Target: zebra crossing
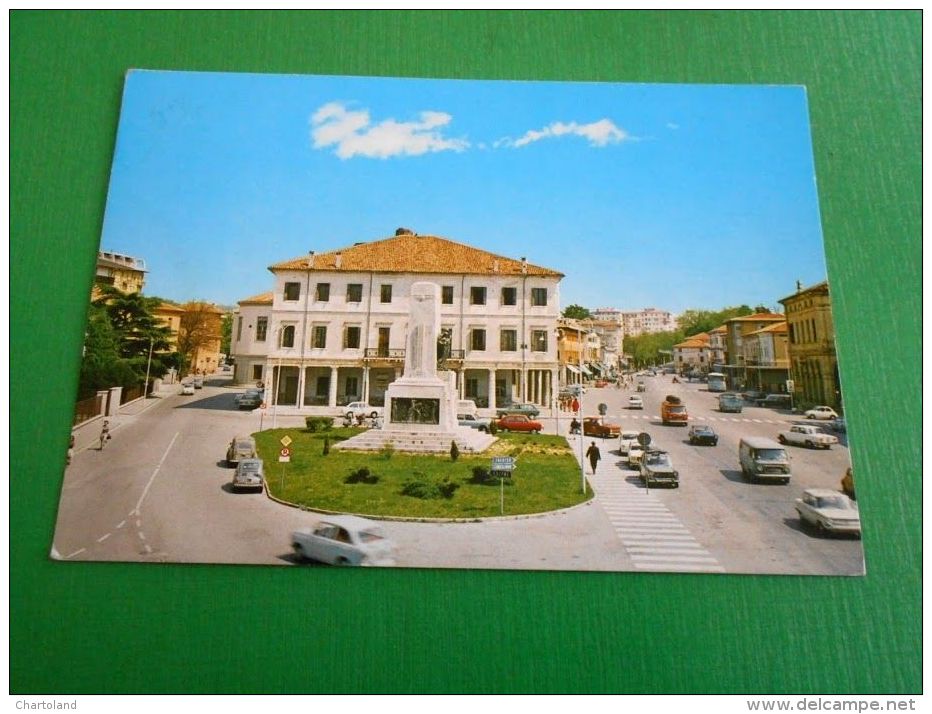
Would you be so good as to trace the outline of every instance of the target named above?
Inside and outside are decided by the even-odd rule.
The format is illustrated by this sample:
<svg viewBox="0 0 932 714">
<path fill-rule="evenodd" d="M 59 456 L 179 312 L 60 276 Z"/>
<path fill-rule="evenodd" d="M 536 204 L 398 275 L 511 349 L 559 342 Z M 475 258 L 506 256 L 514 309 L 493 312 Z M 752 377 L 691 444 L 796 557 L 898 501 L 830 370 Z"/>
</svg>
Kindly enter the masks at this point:
<svg viewBox="0 0 932 714">
<path fill-rule="evenodd" d="M 602 473 L 587 476 L 596 494 L 595 500 L 603 509 L 637 571 L 723 573 L 724 569 L 714 556 L 697 541 L 689 531 L 655 494 L 625 480 L 623 472 L 603 462 Z"/>
</svg>

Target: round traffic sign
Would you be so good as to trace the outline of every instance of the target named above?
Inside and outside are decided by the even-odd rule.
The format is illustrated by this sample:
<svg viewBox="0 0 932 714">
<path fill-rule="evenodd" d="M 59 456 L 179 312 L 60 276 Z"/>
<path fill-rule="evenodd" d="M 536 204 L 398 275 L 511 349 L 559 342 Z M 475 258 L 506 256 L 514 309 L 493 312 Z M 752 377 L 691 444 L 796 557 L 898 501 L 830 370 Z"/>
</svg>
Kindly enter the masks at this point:
<svg viewBox="0 0 932 714">
<path fill-rule="evenodd" d="M 638 443 L 643 447 L 648 446 L 651 442 L 651 438 L 649 434 L 645 432 L 638 433 L 637 439 Z"/>
<path fill-rule="evenodd" d="M 284 447 L 280 449 L 280 456 L 283 457 L 289 457 L 291 452 L 290 453 L 290 448 Z"/>
</svg>

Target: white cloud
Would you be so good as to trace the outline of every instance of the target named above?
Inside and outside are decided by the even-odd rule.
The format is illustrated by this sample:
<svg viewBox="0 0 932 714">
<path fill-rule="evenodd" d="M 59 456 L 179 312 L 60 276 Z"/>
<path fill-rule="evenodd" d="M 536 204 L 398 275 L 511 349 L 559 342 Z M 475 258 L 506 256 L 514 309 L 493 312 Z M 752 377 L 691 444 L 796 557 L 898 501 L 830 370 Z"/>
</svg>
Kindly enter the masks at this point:
<svg viewBox="0 0 932 714">
<path fill-rule="evenodd" d="M 311 117 L 313 148 L 321 149 L 333 146 L 335 154 L 343 160 L 357 156 L 382 159 L 397 156 L 413 156 L 442 151 L 462 151 L 469 147 L 469 141 L 444 137 L 440 130 L 452 121 L 451 115 L 435 111 L 421 111 L 417 121 L 400 122 L 394 119 L 387 119 L 373 126 L 368 110 L 349 110 L 340 102 L 331 102 L 320 107 Z"/>
<path fill-rule="evenodd" d="M 508 138 L 501 139 L 495 142 L 494 146 L 498 148 L 503 146 L 508 147 L 519 148 L 543 139 L 567 136 L 579 136 L 587 139 L 591 146 L 601 147 L 632 139 L 628 133 L 608 119 L 602 119 L 595 122 L 587 124 L 555 122 L 539 130 L 530 130 L 516 140 Z"/>
<path fill-rule="evenodd" d="M 668 129 L 675 130 L 680 129 L 679 125 L 673 122 L 668 122 L 666 125 Z"/>
</svg>

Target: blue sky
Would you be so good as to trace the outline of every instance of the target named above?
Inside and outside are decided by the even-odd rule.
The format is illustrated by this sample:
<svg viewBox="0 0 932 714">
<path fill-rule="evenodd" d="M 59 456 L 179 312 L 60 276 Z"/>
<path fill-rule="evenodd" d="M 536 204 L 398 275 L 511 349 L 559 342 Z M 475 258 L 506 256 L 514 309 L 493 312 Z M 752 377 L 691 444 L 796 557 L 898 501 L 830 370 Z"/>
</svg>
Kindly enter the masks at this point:
<svg viewBox="0 0 932 714">
<path fill-rule="evenodd" d="M 744 303 L 777 306 L 777 299 L 793 292 L 797 278 L 806 286 L 826 278 L 805 92 L 801 86 L 675 85 L 437 80 L 135 71 L 127 75 L 101 248 L 145 258 L 149 269 L 145 293 L 180 301 L 199 298 L 226 305 L 272 288 L 268 265 L 297 256 L 390 236 L 398 226 L 437 235 L 562 271 L 561 303 L 634 309 L 651 306 L 677 312 L 691 307 L 712 309 Z"/>
</svg>

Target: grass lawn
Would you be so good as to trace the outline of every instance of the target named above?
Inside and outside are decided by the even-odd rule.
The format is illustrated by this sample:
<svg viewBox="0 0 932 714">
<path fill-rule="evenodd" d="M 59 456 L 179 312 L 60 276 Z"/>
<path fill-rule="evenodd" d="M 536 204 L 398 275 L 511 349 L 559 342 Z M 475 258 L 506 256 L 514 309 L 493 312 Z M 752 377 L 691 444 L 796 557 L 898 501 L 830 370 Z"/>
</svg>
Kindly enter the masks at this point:
<svg viewBox="0 0 932 714">
<path fill-rule="evenodd" d="M 312 433 L 300 428 L 268 430 L 254 434 L 260 455 L 265 461 L 266 480 L 271 494 L 285 501 L 317 509 L 383 516 L 469 518 L 501 515 L 499 479 L 487 484 L 470 483 L 474 465 L 489 468 L 491 456 L 515 456 L 517 464 L 513 478 L 504 482 L 504 516 L 544 512 L 572 506 L 591 498 L 591 489 L 584 495 L 581 491 L 580 469 L 569 446 L 562 437 L 542 435 L 499 434 L 499 440 L 480 456 L 461 455 L 455 463 L 448 455 L 416 455 L 400 453 L 341 452 L 332 450 L 323 456 L 324 438 L 331 444 L 359 433 L 356 428 L 339 428 L 323 433 Z M 421 498 L 401 494 L 405 483 L 414 479 L 427 485 L 448 482 L 459 485 L 450 498 Z M 343 479 L 363 466 L 379 478 L 378 483 L 345 483 Z M 280 439 L 286 435 L 292 439 L 290 464 L 279 464 Z"/>
</svg>

